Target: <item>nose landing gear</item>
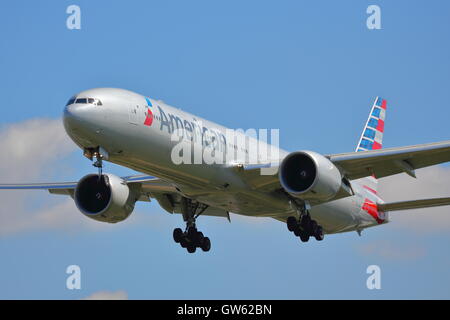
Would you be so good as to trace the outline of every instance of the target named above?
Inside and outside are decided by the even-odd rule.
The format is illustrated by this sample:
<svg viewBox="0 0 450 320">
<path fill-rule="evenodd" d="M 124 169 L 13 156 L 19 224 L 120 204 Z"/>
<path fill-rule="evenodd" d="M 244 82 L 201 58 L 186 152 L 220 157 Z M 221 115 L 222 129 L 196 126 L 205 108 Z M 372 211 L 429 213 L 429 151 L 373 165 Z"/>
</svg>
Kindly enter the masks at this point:
<svg viewBox="0 0 450 320">
<path fill-rule="evenodd" d="M 93 164 L 94 167 L 98 168 L 98 170 L 99 180 L 102 176 L 103 162 L 103 157 L 100 153 L 96 152 L 94 155 L 96 159 L 96 160 Z"/>
<path fill-rule="evenodd" d="M 174 229 L 173 234 L 174 241 L 178 243 L 190 253 L 194 253 L 197 248 L 201 248 L 204 252 L 208 252 L 211 247 L 211 243 L 209 238 L 204 236 L 203 233 L 198 231 L 195 224 L 196 218 L 207 209 L 208 206 L 191 200 L 183 197 L 181 201 L 181 206 L 182 210 L 183 218 L 186 223 L 186 228 L 184 232 L 179 228 Z"/>
<path fill-rule="evenodd" d="M 103 160 L 108 160 L 109 156 L 108 152 L 101 147 L 98 147 L 94 148 L 85 148 L 84 151 L 84 156 L 91 160 L 92 161 L 94 161 L 93 166 L 97 168 L 98 168 L 98 172 L 99 178 L 100 180 L 102 176 L 103 162 Z M 95 162 L 94 160 L 95 157 Z"/>
</svg>

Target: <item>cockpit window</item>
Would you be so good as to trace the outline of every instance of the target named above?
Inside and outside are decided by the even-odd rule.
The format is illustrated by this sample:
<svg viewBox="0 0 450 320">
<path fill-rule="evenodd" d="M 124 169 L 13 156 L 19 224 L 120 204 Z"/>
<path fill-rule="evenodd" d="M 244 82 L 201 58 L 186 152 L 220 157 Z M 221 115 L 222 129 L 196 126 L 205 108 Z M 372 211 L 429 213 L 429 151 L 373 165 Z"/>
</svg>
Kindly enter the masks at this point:
<svg viewBox="0 0 450 320">
<path fill-rule="evenodd" d="M 75 96 L 68 101 L 67 105 L 75 103 L 80 104 L 91 104 L 101 106 L 102 104 L 102 103 L 99 99 L 93 98 L 81 98 L 75 99 Z"/>
<path fill-rule="evenodd" d="M 77 98 L 74 97 L 70 98 L 66 105 L 66 106 L 70 105 L 74 103 L 76 99 Z"/>
</svg>

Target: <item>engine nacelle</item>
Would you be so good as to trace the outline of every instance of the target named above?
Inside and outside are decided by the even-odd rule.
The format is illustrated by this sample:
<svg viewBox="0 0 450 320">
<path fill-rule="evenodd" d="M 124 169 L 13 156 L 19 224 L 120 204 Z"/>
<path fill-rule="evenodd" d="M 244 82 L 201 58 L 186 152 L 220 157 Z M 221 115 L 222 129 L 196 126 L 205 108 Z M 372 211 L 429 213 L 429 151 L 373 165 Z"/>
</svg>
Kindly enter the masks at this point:
<svg viewBox="0 0 450 320">
<path fill-rule="evenodd" d="M 134 209 L 135 202 L 137 201 L 137 196 L 121 178 L 111 174 L 103 174 L 101 178 L 96 174 L 90 174 L 83 177 L 78 183 L 74 194 L 74 198 L 77 208 L 86 216 L 92 219 L 103 222 L 114 223 L 125 220 L 131 214 Z"/>
<path fill-rule="evenodd" d="M 338 193 L 343 185 L 342 180 L 342 176 L 338 168 L 327 158 L 317 153 L 309 151 L 299 151 L 291 153 L 284 158 L 279 169 L 279 179 L 282 186 L 288 193 L 295 197 L 305 200 L 314 200 L 327 201 L 333 199 Z"/>
</svg>

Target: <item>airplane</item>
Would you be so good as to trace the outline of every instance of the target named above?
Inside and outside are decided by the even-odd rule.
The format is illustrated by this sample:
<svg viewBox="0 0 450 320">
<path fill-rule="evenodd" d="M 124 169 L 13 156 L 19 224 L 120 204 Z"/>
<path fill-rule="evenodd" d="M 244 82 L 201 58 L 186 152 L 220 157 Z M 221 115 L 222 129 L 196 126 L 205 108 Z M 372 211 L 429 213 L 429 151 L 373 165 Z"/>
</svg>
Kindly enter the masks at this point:
<svg viewBox="0 0 450 320">
<path fill-rule="evenodd" d="M 245 136 L 245 144 L 237 143 L 235 139 L 227 139 L 227 128 L 188 113 L 155 99 L 123 89 L 111 88 L 96 88 L 81 92 L 70 98 L 64 109 L 63 121 L 66 132 L 98 170 L 96 174 L 89 174 L 74 182 L 18 184 L 0 184 L 0 189 L 44 189 L 54 194 L 71 196 L 82 215 L 101 222 L 114 223 L 126 220 L 133 211 L 136 202 L 155 199 L 164 210 L 170 213 L 181 213 L 186 227 L 173 230 L 174 241 L 193 254 L 199 248 L 206 252 L 211 249 L 211 240 L 196 228 L 199 216 L 215 216 L 230 219 L 230 212 L 251 217 L 269 217 L 286 223 L 288 230 L 305 243 L 312 238 L 322 242 L 325 235 L 356 231 L 360 236 L 363 229 L 389 223 L 389 212 L 403 210 L 450 205 L 450 198 L 441 198 L 385 203 L 377 192 L 378 179 L 401 173 L 416 177 L 414 170 L 450 161 L 450 141 L 383 149 L 382 144 L 387 101 L 379 96 L 375 98 L 355 152 L 323 155 L 309 150 L 288 152 L 270 144 L 260 144 L 271 150 L 268 156 L 261 155 L 258 147 L 256 161 L 248 161 L 249 149 L 260 141 L 254 137 L 250 139 L 243 133 L 236 134 L 238 138 Z M 173 154 L 179 144 L 190 145 L 191 150 L 204 152 L 208 147 L 212 154 L 223 155 L 225 160 L 206 164 L 205 161 L 175 163 Z M 103 171 L 103 160 L 138 171 L 139 175 L 120 177 Z M 270 174 L 262 173 L 262 169 L 273 169 Z"/>
</svg>

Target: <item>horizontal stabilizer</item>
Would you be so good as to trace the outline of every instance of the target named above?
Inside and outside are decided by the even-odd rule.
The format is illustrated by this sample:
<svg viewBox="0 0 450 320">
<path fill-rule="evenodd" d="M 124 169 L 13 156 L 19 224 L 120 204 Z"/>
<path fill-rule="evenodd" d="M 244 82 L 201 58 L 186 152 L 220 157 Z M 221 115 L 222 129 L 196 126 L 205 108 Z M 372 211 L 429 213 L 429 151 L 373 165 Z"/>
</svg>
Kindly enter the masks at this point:
<svg viewBox="0 0 450 320">
<path fill-rule="evenodd" d="M 392 211 L 406 210 L 411 209 L 415 209 L 433 207 L 441 206 L 450 205 L 450 198 L 436 198 L 432 199 L 427 199 L 407 201 L 396 202 L 388 203 L 378 204 L 378 209 L 383 212 Z"/>
</svg>

